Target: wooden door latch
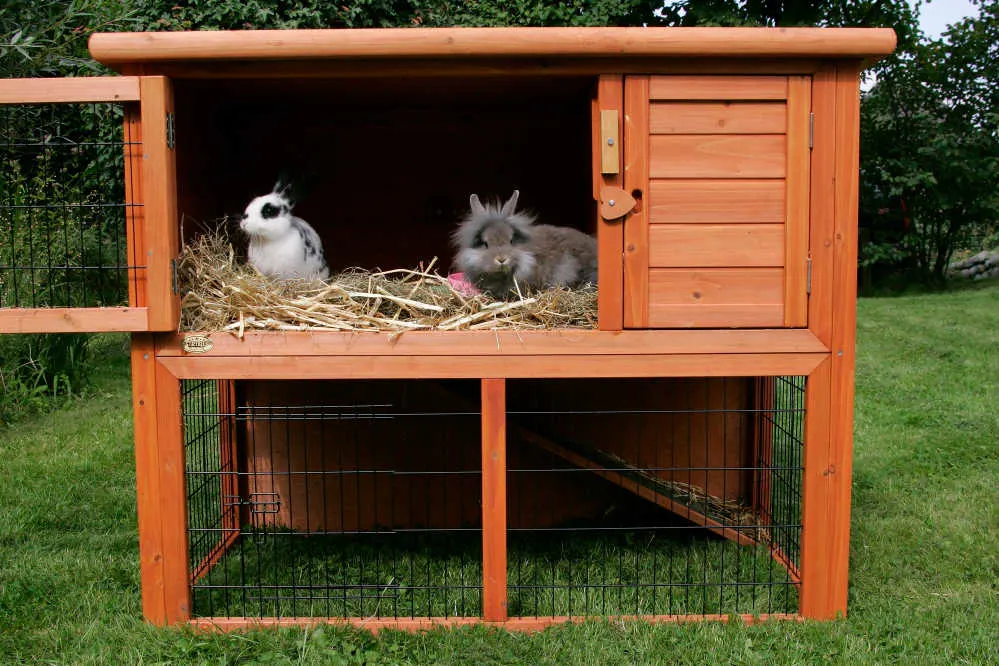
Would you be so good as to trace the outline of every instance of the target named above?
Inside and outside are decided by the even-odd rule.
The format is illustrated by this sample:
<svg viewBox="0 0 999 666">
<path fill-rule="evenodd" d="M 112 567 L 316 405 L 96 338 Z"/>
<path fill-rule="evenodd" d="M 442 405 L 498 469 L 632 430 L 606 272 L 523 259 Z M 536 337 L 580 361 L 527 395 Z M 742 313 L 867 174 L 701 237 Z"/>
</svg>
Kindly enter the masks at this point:
<svg viewBox="0 0 999 666">
<path fill-rule="evenodd" d="M 628 192 L 620 188 L 611 186 L 608 186 L 601 189 L 600 194 L 600 214 L 603 219 L 607 221 L 611 221 L 620 219 L 636 208 L 637 203 L 636 199 Z"/>
</svg>

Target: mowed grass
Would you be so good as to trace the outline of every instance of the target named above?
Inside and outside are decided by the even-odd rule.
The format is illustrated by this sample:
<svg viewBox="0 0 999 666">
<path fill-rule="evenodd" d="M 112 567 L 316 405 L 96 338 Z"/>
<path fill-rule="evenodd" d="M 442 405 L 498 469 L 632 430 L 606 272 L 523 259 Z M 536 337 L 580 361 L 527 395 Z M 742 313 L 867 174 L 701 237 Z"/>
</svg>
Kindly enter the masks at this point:
<svg viewBox="0 0 999 666">
<path fill-rule="evenodd" d="M 482 627 L 420 633 L 382 632 L 377 636 L 341 628 L 215 634 L 147 627 L 140 618 L 131 423 L 126 362 L 119 343 L 106 346 L 107 362 L 96 381 L 96 396 L 0 433 L 0 663 L 528 663 L 812 664 L 823 663 L 988 664 L 999 659 L 999 393 L 999 285 L 957 292 L 860 301 L 849 618 L 833 622 L 666 625 L 590 622 L 523 636 Z"/>
</svg>

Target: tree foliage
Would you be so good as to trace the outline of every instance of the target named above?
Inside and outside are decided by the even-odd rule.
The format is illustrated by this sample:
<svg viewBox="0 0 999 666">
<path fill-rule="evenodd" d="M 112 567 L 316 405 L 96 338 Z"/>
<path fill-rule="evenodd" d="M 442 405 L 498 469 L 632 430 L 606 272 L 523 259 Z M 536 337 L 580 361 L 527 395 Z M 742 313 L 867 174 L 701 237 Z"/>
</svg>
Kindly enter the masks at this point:
<svg viewBox="0 0 999 666">
<path fill-rule="evenodd" d="M 297 2 L 274 0 L 224 0 L 213 2 L 194 0 L 134 0 L 142 28 L 150 30 L 340 28 L 474 26 L 566 26 L 639 25 L 653 18 L 656 2 L 648 0 L 355 0 L 349 2 L 330 3 L 323 0 L 301 0 Z"/>
<path fill-rule="evenodd" d="M 882 223 L 874 229 L 882 233 L 864 251 L 868 263 L 877 258 L 910 259 L 923 282 L 942 284 L 952 254 L 978 226 L 993 223 L 999 216 L 999 70 L 999 0 L 981 3 L 979 15 L 954 24 L 941 38 L 923 42 L 880 73 L 876 85 L 864 97 L 862 109 L 862 188 L 865 210 Z M 883 216 L 897 215 L 904 205 L 907 225 L 885 224 Z"/>
<path fill-rule="evenodd" d="M 895 29 L 900 49 L 907 50 L 918 42 L 918 3 L 912 4 L 906 0 L 814 0 L 810 1 L 788 0 L 676 0 L 665 5 L 660 14 L 660 22 L 667 25 L 690 26 L 702 25 L 791 27 L 797 26 L 852 27 L 890 27 Z"/>
<path fill-rule="evenodd" d="M 87 40 L 91 33 L 102 30 L 123 30 L 135 25 L 123 0 L 4 0 L 0 15 L 0 77 L 69 76 L 100 73 L 105 70 L 90 58 L 87 49 Z"/>
</svg>

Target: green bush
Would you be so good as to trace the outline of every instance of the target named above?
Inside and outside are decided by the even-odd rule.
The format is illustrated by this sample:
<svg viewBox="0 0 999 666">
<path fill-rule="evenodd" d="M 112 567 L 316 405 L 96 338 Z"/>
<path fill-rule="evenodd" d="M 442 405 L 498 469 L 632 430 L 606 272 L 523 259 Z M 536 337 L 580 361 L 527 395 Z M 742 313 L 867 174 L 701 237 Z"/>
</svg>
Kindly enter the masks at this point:
<svg viewBox="0 0 999 666">
<path fill-rule="evenodd" d="M 123 264 L 124 241 L 121 209 L 81 208 L 16 208 L 27 204 L 64 203 L 91 204 L 123 200 L 122 149 L 109 143 L 120 140 L 122 118 L 114 106 L 65 105 L 2 108 L 2 151 L 0 155 L 0 266 L 45 264 L 45 271 L 14 276 L 12 270 L 0 270 L 0 306 L 31 305 L 107 304 L 121 299 L 124 275 L 112 270 L 88 277 L 84 290 L 83 270 L 66 267 Z M 0 14 L 0 77 L 78 76 L 100 74 L 108 71 L 89 57 L 86 39 L 95 31 L 135 27 L 124 0 L 6 0 Z M 89 335 L 0 335 L 0 424 L 6 424 L 25 414 L 47 408 L 83 388 L 88 370 Z M 47 151 L 15 144 L 48 142 Z M 79 150 L 72 145 L 84 140 L 98 145 Z"/>
<path fill-rule="evenodd" d="M 355 0 L 351 2 L 332 3 L 321 0 L 303 0 L 296 2 L 285 0 L 225 0 L 217 2 L 200 2 L 196 0 L 135 0 L 134 5 L 139 26 L 145 30 L 213 30 L 398 27 L 415 26 L 505 26 L 516 25 L 549 26 L 638 25 L 656 20 L 653 12 L 658 5 L 648 0 L 563 0 L 554 2 L 539 0 Z"/>
<path fill-rule="evenodd" d="M 88 368 L 89 336 L 82 334 L 61 334 L 57 335 L 0 335 L 0 426 L 4 426 L 26 416 L 55 406 L 79 391 Z"/>
</svg>

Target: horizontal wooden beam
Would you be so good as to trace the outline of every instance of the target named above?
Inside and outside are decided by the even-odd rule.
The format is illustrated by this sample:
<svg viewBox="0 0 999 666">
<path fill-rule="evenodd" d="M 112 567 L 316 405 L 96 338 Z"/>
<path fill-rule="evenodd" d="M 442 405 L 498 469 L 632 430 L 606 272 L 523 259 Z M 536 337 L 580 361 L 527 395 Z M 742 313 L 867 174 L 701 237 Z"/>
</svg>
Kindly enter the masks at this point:
<svg viewBox="0 0 999 666">
<path fill-rule="evenodd" d="M 818 59 L 749 59 L 739 60 L 712 57 L 699 59 L 652 57 L 575 56 L 570 58 L 520 57 L 497 57 L 457 60 L 453 58 L 388 58 L 206 61 L 194 60 L 113 64 L 112 68 L 127 74 L 156 74 L 175 79 L 212 79 L 335 78 L 339 79 L 416 77 L 465 78 L 528 77 L 620 75 L 624 72 L 646 72 L 654 74 L 750 74 L 809 75 L 819 70 L 824 62 Z"/>
<path fill-rule="evenodd" d="M 449 28 L 412 29 L 204 31 L 172 32 L 96 33 L 88 41 L 92 57 L 106 65 L 191 60 L 258 60 L 325 58 L 433 57 L 546 56 L 553 57 L 613 55 L 617 56 L 724 57 L 802 57 L 863 58 L 888 55 L 895 49 L 896 39 L 892 29 L 838 28 L 695 28 L 543 27 Z"/>
<path fill-rule="evenodd" d="M 182 340 L 193 335 L 209 335 L 213 348 L 202 357 L 238 356 L 521 356 L 677 354 L 810 353 L 827 353 L 829 349 L 807 330 L 779 329 L 719 330 L 658 330 L 612 331 L 562 329 L 547 331 L 414 331 L 394 337 L 388 333 L 323 331 L 247 332 L 241 340 L 231 333 L 194 334 L 171 334 L 158 338 L 157 356 L 197 356 L 183 351 Z"/>
<path fill-rule="evenodd" d="M 135 332 L 148 330 L 148 308 L 108 307 L 106 308 L 0 308 L 0 333 L 68 333 L 91 332 Z"/>
<path fill-rule="evenodd" d="M 62 78 L 0 79 L 0 104 L 88 103 L 93 102 L 122 102 L 139 100 L 139 77 L 86 77 Z"/>
<path fill-rule="evenodd" d="M 233 357 L 217 356 L 158 357 L 158 363 L 181 379 L 361 379 L 534 378 L 601 378 L 755 376 L 807 375 L 829 355 L 825 353 L 755 353 L 751 354 L 616 355 L 612 356 L 578 355 L 546 355 L 520 359 L 515 363 L 503 356 L 334 356 L 249 356 L 235 363 Z"/>
<path fill-rule="evenodd" d="M 240 617 L 206 617 L 193 619 L 188 623 L 198 630 L 213 631 L 226 631 L 281 627 L 314 627 L 324 625 L 346 625 L 366 630 L 376 634 L 381 630 L 423 631 L 443 628 L 476 625 L 484 625 L 501 628 L 509 631 L 528 632 L 539 631 L 555 625 L 596 620 L 614 623 L 636 621 L 655 623 L 728 622 L 737 617 L 743 624 L 756 624 L 773 621 L 802 621 L 801 615 L 793 614 L 772 613 L 760 615 L 740 614 L 589 616 L 517 617 L 498 622 L 488 622 L 476 617 L 384 618 L 262 618 Z"/>
</svg>

